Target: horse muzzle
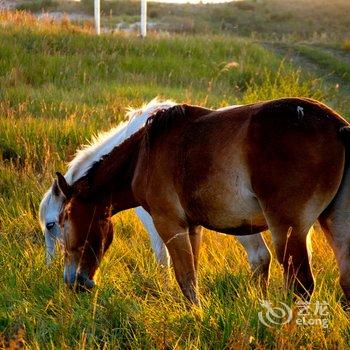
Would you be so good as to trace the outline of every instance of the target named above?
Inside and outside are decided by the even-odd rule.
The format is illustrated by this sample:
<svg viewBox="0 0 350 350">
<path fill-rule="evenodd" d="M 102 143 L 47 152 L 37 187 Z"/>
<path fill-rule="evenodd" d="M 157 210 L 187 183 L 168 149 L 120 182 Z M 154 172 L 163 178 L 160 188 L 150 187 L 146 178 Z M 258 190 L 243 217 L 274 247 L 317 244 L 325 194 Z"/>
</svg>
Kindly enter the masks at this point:
<svg viewBox="0 0 350 350">
<path fill-rule="evenodd" d="M 75 291 L 80 292 L 87 291 L 91 291 L 94 286 L 95 286 L 95 282 L 91 279 L 89 278 L 87 273 L 85 272 L 77 272 L 75 268 L 68 267 L 65 267 L 64 272 L 64 280 L 66 284 Z"/>
</svg>

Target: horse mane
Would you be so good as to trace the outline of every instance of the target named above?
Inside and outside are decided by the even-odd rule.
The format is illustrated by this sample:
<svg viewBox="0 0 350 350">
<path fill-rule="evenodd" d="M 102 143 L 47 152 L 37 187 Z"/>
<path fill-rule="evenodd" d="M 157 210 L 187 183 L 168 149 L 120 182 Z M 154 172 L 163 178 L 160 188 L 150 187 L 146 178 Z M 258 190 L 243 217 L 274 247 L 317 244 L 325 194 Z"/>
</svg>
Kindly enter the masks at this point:
<svg viewBox="0 0 350 350">
<path fill-rule="evenodd" d="M 175 127 L 189 121 L 193 120 L 201 116 L 212 112 L 213 110 L 197 106 L 190 106 L 185 104 L 177 105 L 170 101 L 161 104 L 151 105 L 152 109 L 148 109 L 149 113 L 144 121 L 135 132 L 129 133 L 129 137 L 114 145 L 114 147 L 101 156 L 88 167 L 85 172 L 80 178 L 76 180 L 76 187 L 78 194 L 84 197 L 94 194 L 100 189 L 99 184 L 108 182 L 113 180 L 116 173 L 120 172 L 120 176 L 119 180 L 122 181 L 125 176 L 129 175 L 121 172 L 121 167 L 124 166 L 123 172 L 128 170 L 127 163 L 132 161 L 132 155 L 137 156 L 141 141 L 145 137 L 146 145 L 148 152 L 153 141 L 160 135 L 168 132 Z"/>
<path fill-rule="evenodd" d="M 151 116 L 147 121 L 145 127 L 146 128 L 147 140 L 148 142 L 152 143 L 155 138 L 160 134 L 168 133 L 174 126 L 186 119 L 186 109 L 187 105 L 176 105 L 165 110 L 163 109 L 158 111 Z"/>
<path fill-rule="evenodd" d="M 86 172 L 74 185 L 78 196 L 84 197 L 95 196 L 97 192 L 100 192 L 100 184 L 108 182 L 115 181 L 115 174 L 119 173 L 118 183 L 123 181 L 123 177 L 128 175 L 127 170 L 127 166 L 131 163 L 133 154 L 135 158 L 142 140 L 146 135 L 146 142 L 152 141 L 158 134 L 166 132 L 176 124 L 181 119 L 185 118 L 185 105 L 176 105 L 169 108 L 163 108 L 155 111 L 147 120 L 144 126 L 121 143 L 117 145 L 108 153 L 102 156 L 98 161 L 94 162 Z M 122 166 L 126 166 L 123 172 L 120 171 Z"/>
<path fill-rule="evenodd" d="M 146 125 L 146 130 L 148 146 L 151 146 L 153 142 L 159 135 L 163 135 L 167 133 L 176 127 L 183 126 L 184 123 L 190 123 L 205 115 L 207 115 L 216 111 L 214 110 L 203 107 L 194 105 L 181 104 L 179 105 L 175 105 L 165 110 L 160 110 L 155 113 L 147 120 Z"/>
<path fill-rule="evenodd" d="M 134 155 L 137 156 L 140 144 L 145 133 L 145 129 L 143 126 L 142 128 L 125 140 L 120 144 L 113 148 L 113 150 L 107 154 L 103 155 L 98 161 L 94 162 L 84 175 L 73 184 L 74 189 L 78 196 L 85 198 L 96 195 L 101 190 L 100 186 L 111 181 L 115 182 L 115 185 L 119 185 L 129 175 L 127 166 L 131 163 L 130 157 Z M 125 167 L 124 171 L 120 172 L 120 176 L 116 182 L 115 179 L 115 175 L 124 165 Z"/>
<path fill-rule="evenodd" d="M 66 180 L 71 185 L 85 175 L 93 165 L 132 135 L 142 128 L 149 117 L 160 109 L 165 110 L 176 104 L 170 100 L 160 101 L 156 98 L 139 108 L 136 109 L 129 107 L 126 116 L 126 120 L 110 130 L 106 132 L 102 132 L 93 136 L 91 142 L 81 147 L 77 152 L 73 160 L 69 163 L 67 172 L 65 175 Z"/>
</svg>

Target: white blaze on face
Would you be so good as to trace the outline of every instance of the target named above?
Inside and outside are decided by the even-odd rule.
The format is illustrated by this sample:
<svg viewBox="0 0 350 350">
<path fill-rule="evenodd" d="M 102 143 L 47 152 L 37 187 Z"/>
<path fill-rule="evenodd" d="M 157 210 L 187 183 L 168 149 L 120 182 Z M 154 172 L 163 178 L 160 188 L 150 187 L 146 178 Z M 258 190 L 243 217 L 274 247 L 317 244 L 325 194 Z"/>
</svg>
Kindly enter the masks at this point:
<svg viewBox="0 0 350 350">
<path fill-rule="evenodd" d="M 62 196 L 56 195 L 52 192 L 52 187 L 46 193 L 43 198 L 41 202 L 39 210 L 39 214 L 40 224 L 45 237 L 46 253 L 46 263 L 50 264 L 55 254 L 55 245 L 56 241 L 62 242 L 61 232 L 58 220 L 63 200 Z"/>
</svg>

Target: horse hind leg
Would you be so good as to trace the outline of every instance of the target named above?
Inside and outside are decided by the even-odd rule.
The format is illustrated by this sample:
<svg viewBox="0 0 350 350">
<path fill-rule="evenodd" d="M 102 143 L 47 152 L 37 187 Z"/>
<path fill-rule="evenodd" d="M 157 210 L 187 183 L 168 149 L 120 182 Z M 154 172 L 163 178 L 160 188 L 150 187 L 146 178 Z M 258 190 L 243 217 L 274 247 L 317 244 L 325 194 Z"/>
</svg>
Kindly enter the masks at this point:
<svg viewBox="0 0 350 350">
<path fill-rule="evenodd" d="M 311 229 L 311 225 L 305 228 L 301 228 L 296 225 L 292 225 L 288 226 L 282 225 L 282 227 L 274 227 L 271 229 L 276 250 L 278 261 L 283 265 L 286 288 L 290 289 L 293 288 L 294 293 L 304 299 L 309 301 L 314 289 L 314 279 L 311 268 L 311 242 L 309 239 L 309 230 Z"/>
<path fill-rule="evenodd" d="M 344 293 L 347 300 L 350 304 L 350 252 L 349 229 L 349 217 L 346 221 L 341 218 L 337 216 L 329 216 L 323 215 L 319 220 L 320 224 L 325 235 L 335 255 L 338 266 L 339 267 L 340 281 L 339 281 Z"/>
<path fill-rule="evenodd" d="M 292 289 L 296 295 L 306 300 L 310 298 L 314 288 L 314 280 L 310 264 L 311 258 L 311 242 L 309 239 L 309 231 L 317 217 L 313 218 L 308 218 L 307 222 L 301 222 L 300 218 L 301 214 L 294 214 L 294 217 L 283 217 L 278 211 L 276 207 L 275 210 L 271 210 L 265 216 L 271 233 L 278 261 L 283 266 L 285 283 L 288 289 Z"/>
<path fill-rule="evenodd" d="M 258 280 L 263 290 L 265 290 L 267 286 L 269 277 L 269 272 L 271 260 L 271 255 L 270 251 L 267 246 L 261 233 L 257 234 L 242 236 L 236 236 L 237 239 L 245 249 L 247 253 L 248 259 L 253 275 L 254 279 Z"/>
</svg>

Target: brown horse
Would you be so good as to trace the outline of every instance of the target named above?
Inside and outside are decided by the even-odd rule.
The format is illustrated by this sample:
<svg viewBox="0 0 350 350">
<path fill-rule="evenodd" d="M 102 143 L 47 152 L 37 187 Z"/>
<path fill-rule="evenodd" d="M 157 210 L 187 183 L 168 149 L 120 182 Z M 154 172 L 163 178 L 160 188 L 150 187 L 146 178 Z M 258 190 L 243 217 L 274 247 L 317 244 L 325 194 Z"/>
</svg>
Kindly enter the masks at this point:
<svg viewBox="0 0 350 350">
<path fill-rule="evenodd" d="M 350 220 L 350 175 L 347 159 L 350 149 L 349 124 L 326 105 L 308 99 L 286 98 L 219 111 L 208 110 L 197 106 L 179 105 L 156 113 L 144 127 L 93 165 L 82 178 L 72 185 L 68 185 L 63 176 L 58 173 L 58 185 L 65 199 L 60 216 L 60 223 L 67 243 L 65 265 L 75 276 L 75 285 L 91 288 L 94 274 L 111 240 L 113 231 L 110 217 L 118 212 L 141 205 L 151 214 L 155 225 L 171 255 L 177 280 L 184 295 L 193 303 L 198 303 L 196 274 L 202 226 L 220 232 L 237 235 L 248 235 L 270 229 L 279 262 L 283 265 L 287 287 L 293 286 L 298 295 L 308 298 L 313 291 L 314 281 L 310 265 L 311 254 L 308 244 L 308 231 L 318 219 L 335 253 L 340 270 L 341 284 L 348 300 L 350 300 L 350 236 L 347 231 Z"/>
</svg>

